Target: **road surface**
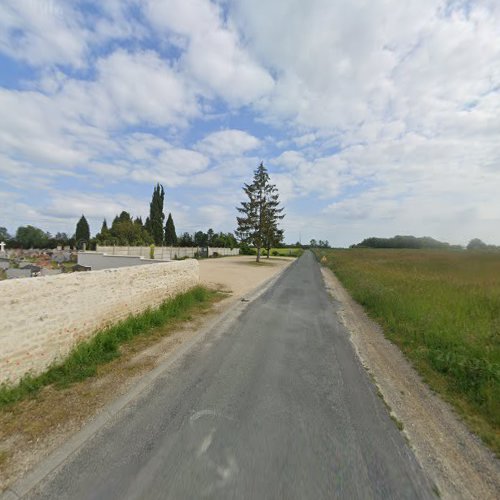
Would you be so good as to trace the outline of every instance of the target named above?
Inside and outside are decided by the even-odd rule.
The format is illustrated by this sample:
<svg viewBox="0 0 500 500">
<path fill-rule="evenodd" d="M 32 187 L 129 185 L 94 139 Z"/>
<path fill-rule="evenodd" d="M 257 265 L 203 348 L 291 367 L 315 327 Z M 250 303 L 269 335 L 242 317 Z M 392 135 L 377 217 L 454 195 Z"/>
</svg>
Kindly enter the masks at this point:
<svg viewBox="0 0 500 500">
<path fill-rule="evenodd" d="M 307 251 L 298 261 L 291 265 L 267 291 L 248 306 L 243 314 L 222 331 L 214 331 L 157 380 L 151 388 L 122 412 L 30 495 L 34 498 L 103 499 L 185 499 L 206 498 L 221 499 L 426 498 L 435 498 L 432 488 L 355 355 L 346 331 L 337 318 L 335 304 L 325 291 L 319 267 L 311 253 Z"/>
</svg>

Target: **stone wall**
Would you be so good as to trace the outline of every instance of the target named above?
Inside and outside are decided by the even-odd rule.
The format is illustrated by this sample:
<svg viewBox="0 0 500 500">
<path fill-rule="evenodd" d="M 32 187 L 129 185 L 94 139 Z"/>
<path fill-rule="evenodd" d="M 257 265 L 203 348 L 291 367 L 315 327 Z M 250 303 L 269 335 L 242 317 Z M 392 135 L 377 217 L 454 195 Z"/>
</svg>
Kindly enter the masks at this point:
<svg viewBox="0 0 500 500">
<path fill-rule="evenodd" d="M 0 282 L 0 382 L 15 383 L 27 372 L 40 373 L 53 362 L 62 359 L 79 341 L 91 337 L 95 332 L 132 314 L 142 312 L 147 308 L 157 306 L 165 299 L 185 291 L 199 283 L 199 263 L 192 259 L 183 261 L 69 274 Z"/>
</svg>

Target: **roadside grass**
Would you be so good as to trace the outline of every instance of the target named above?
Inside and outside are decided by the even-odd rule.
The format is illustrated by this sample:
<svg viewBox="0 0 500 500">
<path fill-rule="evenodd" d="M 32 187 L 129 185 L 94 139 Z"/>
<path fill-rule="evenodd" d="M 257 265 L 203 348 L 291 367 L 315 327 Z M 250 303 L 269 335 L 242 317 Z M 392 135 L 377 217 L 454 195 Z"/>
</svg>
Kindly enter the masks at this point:
<svg viewBox="0 0 500 500">
<path fill-rule="evenodd" d="M 270 253 L 271 257 L 275 256 L 288 257 L 299 257 L 303 254 L 304 250 L 302 248 L 298 247 L 291 247 L 289 248 L 271 248 Z"/>
<path fill-rule="evenodd" d="M 128 343 L 136 337 L 156 335 L 163 336 L 175 326 L 184 321 L 190 320 L 194 314 L 208 308 L 216 300 L 217 292 L 198 285 L 187 292 L 165 301 L 157 309 L 149 309 L 140 314 L 131 316 L 115 325 L 100 331 L 91 339 L 78 344 L 62 362 L 49 367 L 47 371 L 37 376 L 27 375 L 16 385 L 12 386 L 4 385 L 0 386 L 0 408 L 8 408 L 13 404 L 36 395 L 43 387 L 50 386 L 57 388 L 65 388 L 72 384 L 96 375 L 99 366 L 106 364 L 120 356 L 120 346 Z"/>
<path fill-rule="evenodd" d="M 383 328 L 385 335 L 400 347 L 433 390 L 440 393 L 453 405 L 468 424 L 496 454 L 500 456 L 500 255 L 495 253 L 428 250 L 393 250 L 371 249 L 319 250 L 314 252 L 326 266 L 332 269 L 352 296 Z"/>
</svg>

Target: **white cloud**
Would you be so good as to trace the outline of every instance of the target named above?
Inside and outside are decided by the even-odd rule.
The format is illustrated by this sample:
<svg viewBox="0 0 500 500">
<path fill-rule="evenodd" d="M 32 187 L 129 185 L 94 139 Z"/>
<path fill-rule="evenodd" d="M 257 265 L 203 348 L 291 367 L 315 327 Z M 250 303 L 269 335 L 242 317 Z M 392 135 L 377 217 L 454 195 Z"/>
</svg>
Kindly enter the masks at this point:
<svg viewBox="0 0 500 500">
<path fill-rule="evenodd" d="M 209 159 L 200 152 L 185 148 L 176 147 L 154 135 L 137 133 L 126 136 L 122 142 L 123 149 L 122 154 L 124 161 L 132 168 L 131 178 L 139 182 L 160 182 L 170 187 L 174 187 L 188 183 L 193 177 L 205 171 L 209 164 Z"/>
<path fill-rule="evenodd" d="M 189 83 L 172 66 L 153 51 L 141 51 L 132 53 L 119 49 L 96 63 L 97 76 L 95 81 L 69 80 L 54 98 L 57 104 L 72 111 L 71 119 L 78 120 L 84 119 L 96 126 L 106 128 L 119 128 L 125 125 L 159 125 L 186 126 L 190 119 L 199 114 L 196 97 Z"/>
<path fill-rule="evenodd" d="M 221 8 L 209 0 L 150 0 L 147 4 L 146 13 L 150 21 L 156 28 L 161 36 L 170 35 L 170 41 L 184 49 L 181 59 L 182 68 L 195 78 L 200 88 L 219 97 L 236 106 L 252 103 L 272 90 L 274 82 L 267 70 L 248 54 L 240 39 L 237 31 L 227 22 L 223 22 Z"/>
<path fill-rule="evenodd" d="M 241 130 L 228 129 L 215 132 L 208 135 L 201 141 L 197 145 L 197 149 L 205 153 L 214 158 L 226 156 L 237 156 L 242 155 L 259 147 L 261 143 L 259 139 L 246 132 Z"/>
<path fill-rule="evenodd" d="M 141 216 L 145 218 L 149 211 L 149 206 L 146 200 L 119 193 L 115 194 L 111 197 L 104 193 L 84 193 L 77 191 L 62 192 L 57 190 L 53 190 L 50 197 L 33 211 L 30 224 L 34 224 L 52 231 L 73 231 L 79 218 L 84 214 L 89 223 L 93 235 L 100 230 L 103 218 L 107 219 L 109 225 L 115 216 L 123 211 L 127 211 L 133 216 Z"/>
<path fill-rule="evenodd" d="M 24 60 L 33 65 L 40 65 L 56 63 L 61 64 L 68 64 L 78 67 L 83 65 L 87 50 L 85 41 L 86 37 L 85 29 L 81 26 L 79 14 L 67 3 L 54 0 L 41 1 L 29 0 L 8 0 L 0 5 L 0 50 L 12 57 Z"/>
</svg>

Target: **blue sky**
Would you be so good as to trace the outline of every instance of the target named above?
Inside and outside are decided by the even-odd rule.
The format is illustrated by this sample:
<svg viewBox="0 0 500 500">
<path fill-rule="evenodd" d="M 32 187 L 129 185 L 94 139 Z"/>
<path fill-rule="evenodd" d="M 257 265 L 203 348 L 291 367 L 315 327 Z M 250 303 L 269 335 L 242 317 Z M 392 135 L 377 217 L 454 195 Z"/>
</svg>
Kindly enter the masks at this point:
<svg viewBox="0 0 500 500">
<path fill-rule="evenodd" d="M 401 234 L 427 235 L 461 245 L 475 237 L 500 245 L 500 5 L 497 1 L 379 0 L 273 0 L 108 0 L 104 1 L 4 0 L 0 5 L 0 224 L 13 232 L 20 225 L 33 224 L 53 232 L 73 232 L 77 220 L 83 212 L 96 232 L 105 216 L 108 220 L 122 210 L 146 217 L 154 183 L 161 182 L 166 188 L 166 212 L 172 212 L 178 232 L 213 229 L 231 231 L 235 228 L 236 205 L 242 200 L 242 183 L 251 180 L 253 170 L 263 160 L 280 191 L 287 215 L 283 223 L 287 242 L 327 239 L 337 246 L 346 246 L 367 237 Z"/>
</svg>

